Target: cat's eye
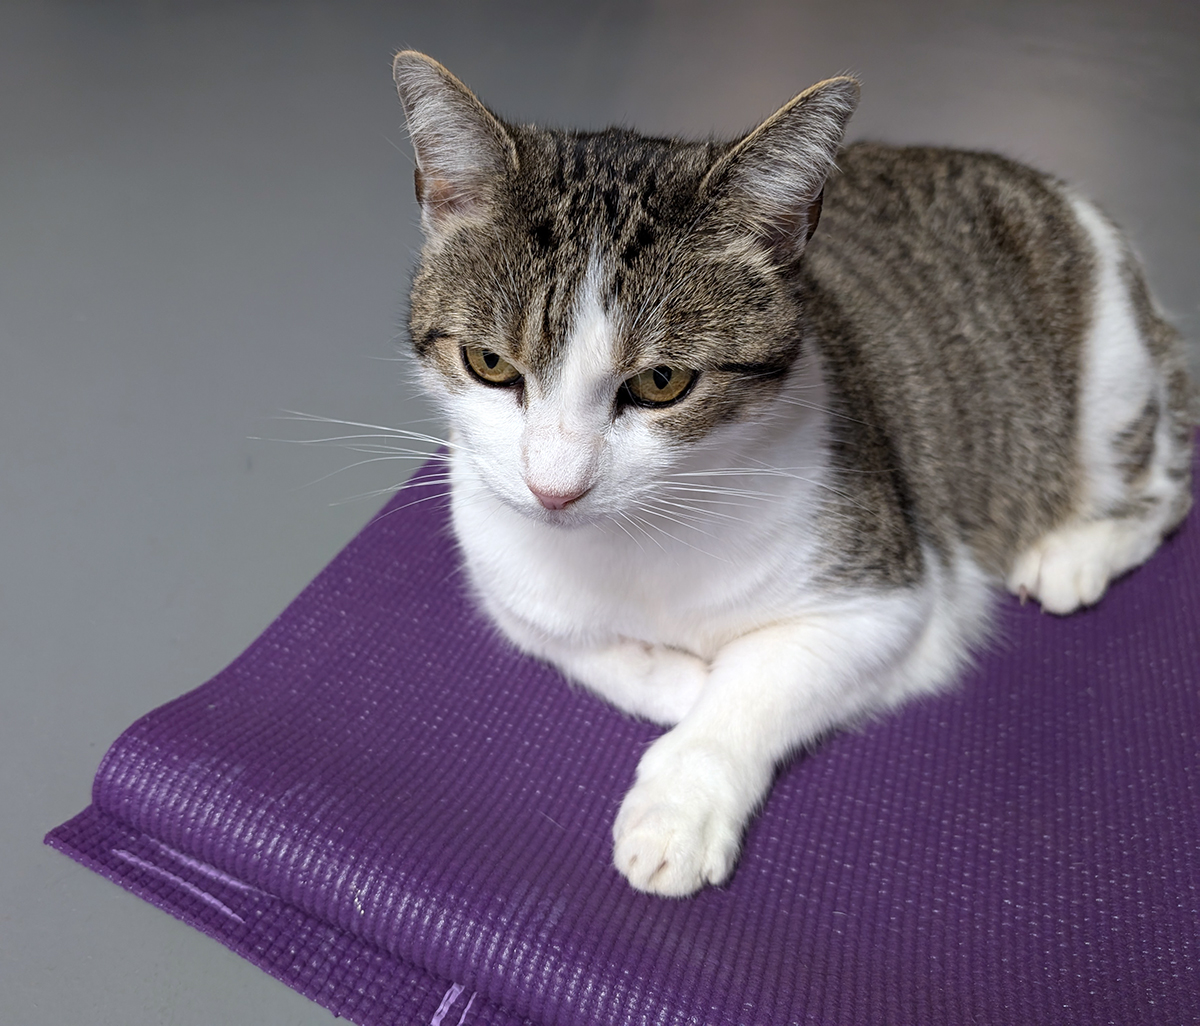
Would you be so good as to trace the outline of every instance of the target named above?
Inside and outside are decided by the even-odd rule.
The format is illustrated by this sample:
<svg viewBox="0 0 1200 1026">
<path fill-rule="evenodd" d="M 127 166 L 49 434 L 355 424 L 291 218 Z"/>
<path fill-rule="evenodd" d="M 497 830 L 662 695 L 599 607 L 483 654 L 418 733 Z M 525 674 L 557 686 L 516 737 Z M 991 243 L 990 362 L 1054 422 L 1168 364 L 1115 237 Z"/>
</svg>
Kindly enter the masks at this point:
<svg viewBox="0 0 1200 1026">
<path fill-rule="evenodd" d="M 629 400 L 637 405 L 649 407 L 665 406 L 678 401 L 686 395 L 697 376 L 697 371 L 665 365 L 660 365 L 640 372 L 627 379 L 622 387 Z"/>
<path fill-rule="evenodd" d="M 515 385 L 521 381 L 521 374 L 511 363 L 493 351 L 480 345 L 467 345 L 462 347 L 464 364 L 474 377 L 486 384 L 503 387 Z"/>
</svg>

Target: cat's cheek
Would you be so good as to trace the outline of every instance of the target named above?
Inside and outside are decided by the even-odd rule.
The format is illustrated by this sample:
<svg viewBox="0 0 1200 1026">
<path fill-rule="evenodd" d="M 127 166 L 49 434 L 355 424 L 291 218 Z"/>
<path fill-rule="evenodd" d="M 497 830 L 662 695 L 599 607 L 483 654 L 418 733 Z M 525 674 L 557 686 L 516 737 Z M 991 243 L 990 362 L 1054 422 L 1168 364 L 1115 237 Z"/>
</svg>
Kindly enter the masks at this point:
<svg viewBox="0 0 1200 1026">
<path fill-rule="evenodd" d="M 602 495 L 613 508 L 620 509 L 637 505 L 635 497 L 661 481 L 670 468 L 680 461 L 678 449 L 666 443 L 670 441 L 657 434 L 634 415 L 627 414 L 618 419 L 608 436 L 605 455 L 604 472 L 597 493 L 598 498 Z"/>
<path fill-rule="evenodd" d="M 524 416 L 508 390 L 488 389 L 477 387 L 456 398 L 450 416 L 459 443 L 454 455 L 455 459 L 469 461 L 476 475 L 497 497 L 519 508 L 533 499 L 520 474 L 520 457 L 521 435 L 524 428 Z"/>
</svg>

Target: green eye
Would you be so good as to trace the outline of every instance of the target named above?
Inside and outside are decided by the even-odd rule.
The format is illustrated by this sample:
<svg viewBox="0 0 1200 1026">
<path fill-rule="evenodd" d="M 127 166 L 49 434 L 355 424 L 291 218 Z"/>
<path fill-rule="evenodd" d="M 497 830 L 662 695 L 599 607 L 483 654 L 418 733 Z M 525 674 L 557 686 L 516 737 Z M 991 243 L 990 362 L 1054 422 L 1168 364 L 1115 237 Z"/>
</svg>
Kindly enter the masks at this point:
<svg viewBox="0 0 1200 1026">
<path fill-rule="evenodd" d="M 485 384 L 503 387 L 517 384 L 521 379 L 521 375 L 513 365 L 495 352 L 479 345 L 467 345 L 462 347 L 463 360 L 465 365 L 472 375 Z"/>
<path fill-rule="evenodd" d="M 661 365 L 638 372 L 624 382 L 623 388 L 633 403 L 648 407 L 669 405 L 684 397 L 697 376 L 697 372 L 689 369 Z"/>
</svg>

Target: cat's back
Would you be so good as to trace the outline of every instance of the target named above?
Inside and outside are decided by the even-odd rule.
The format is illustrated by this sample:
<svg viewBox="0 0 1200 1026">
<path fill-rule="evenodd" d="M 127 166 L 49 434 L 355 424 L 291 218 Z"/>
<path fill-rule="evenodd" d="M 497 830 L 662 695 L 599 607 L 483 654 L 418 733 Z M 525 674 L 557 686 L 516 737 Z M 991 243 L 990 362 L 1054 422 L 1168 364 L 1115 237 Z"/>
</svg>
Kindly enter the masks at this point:
<svg viewBox="0 0 1200 1026">
<path fill-rule="evenodd" d="M 1040 354 L 1055 362 L 1058 382 L 1069 388 L 1088 321 L 1094 266 L 1093 249 L 1061 182 L 996 154 L 923 147 L 895 147 L 867 143 L 850 146 L 839 154 L 839 168 L 827 183 L 820 229 L 807 254 L 807 269 L 816 292 L 835 294 L 841 312 L 872 338 L 903 338 L 910 356 L 927 347 L 941 359 L 957 337 L 979 344 L 999 343 L 988 362 L 1018 351 L 1025 360 Z"/>
<path fill-rule="evenodd" d="M 1162 384 L 1181 351 L 1176 335 L 1150 308 L 1141 274 L 1124 240 L 1099 212 L 1048 175 L 993 154 L 860 143 L 843 150 L 827 187 L 820 227 L 805 258 L 804 281 L 811 339 L 820 348 L 844 417 L 835 420 L 834 457 L 849 472 L 869 471 L 895 483 L 881 500 L 904 507 L 940 542 L 964 539 L 984 564 L 1000 570 L 1024 547 L 1092 502 L 1096 468 L 1088 463 L 1089 432 L 1109 431 L 1114 441 L 1152 406 L 1164 419 L 1182 422 L 1181 397 Z M 1120 336 L 1127 367 L 1125 393 L 1096 393 L 1096 366 L 1110 357 L 1096 348 L 1103 335 Z M 1113 423 L 1102 423 L 1106 403 Z"/>
</svg>

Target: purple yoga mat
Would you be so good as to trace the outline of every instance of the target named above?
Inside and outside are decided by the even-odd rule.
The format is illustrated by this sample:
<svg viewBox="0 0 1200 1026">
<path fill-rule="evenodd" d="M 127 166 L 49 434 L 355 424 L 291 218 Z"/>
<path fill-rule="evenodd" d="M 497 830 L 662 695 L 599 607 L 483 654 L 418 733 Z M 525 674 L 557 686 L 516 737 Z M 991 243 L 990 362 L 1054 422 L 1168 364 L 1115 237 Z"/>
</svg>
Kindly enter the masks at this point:
<svg viewBox="0 0 1200 1026">
<path fill-rule="evenodd" d="M 665 1024 L 1181 1024 L 1200 1015 L 1200 526 L 1195 515 L 1145 567 L 1114 585 L 1099 607 L 1062 620 L 1003 599 L 997 640 L 955 691 L 833 740 L 782 772 L 729 885 L 677 902 L 633 893 L 610 865 L 610 824 L 644 747 L 657 735 L 506 647 L 472 609 L 442 503 L 413 501 L 420 487 L 396 498 L 233 664 L 208 683 L 140 719 L 112 745 L 95 778 L 92 806 L 47 836 L 48 843 L 219 940 L 310 998 L 363 1026 Z"/>
</svg>

